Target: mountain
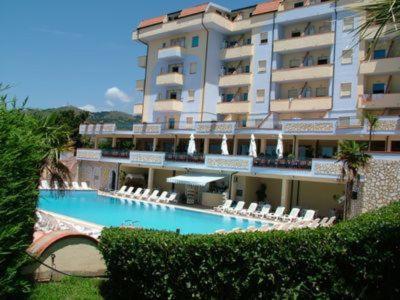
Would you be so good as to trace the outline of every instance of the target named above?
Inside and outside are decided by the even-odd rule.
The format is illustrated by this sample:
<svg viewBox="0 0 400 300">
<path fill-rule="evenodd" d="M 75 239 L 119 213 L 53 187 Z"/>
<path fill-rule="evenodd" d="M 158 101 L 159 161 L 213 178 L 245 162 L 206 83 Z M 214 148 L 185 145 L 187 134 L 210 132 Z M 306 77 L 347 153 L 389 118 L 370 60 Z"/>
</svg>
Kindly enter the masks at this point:
<svg viewBox="0 0 400 300">
<path fill-rule="evenodd" d="M 118 129 L 132 129 L 132 123 L 140 122 L 140 117 L 134 116 L 130 114 L 124 112 L 116 111 L 104 111 L 100 112 L 89 112 L 89 116 L 86 122 L 93 123 L 115 123 Z M 36 115 L 46 116 L 54 112 L 66 111 L 71 110 L 75 112 L 75 113 L 79 113 L 85 111 L 73 106 L 64 106 L 62 107 L 46 109 L 28 109 L 28 112 L 32 113 Z"/>
</svg>

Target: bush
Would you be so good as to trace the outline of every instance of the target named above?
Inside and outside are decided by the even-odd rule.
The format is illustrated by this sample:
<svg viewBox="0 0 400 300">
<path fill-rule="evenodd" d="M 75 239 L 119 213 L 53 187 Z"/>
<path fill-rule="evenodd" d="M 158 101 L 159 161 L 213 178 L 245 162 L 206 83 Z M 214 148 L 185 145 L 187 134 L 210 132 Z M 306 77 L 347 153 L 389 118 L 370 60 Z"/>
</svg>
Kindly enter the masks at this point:
<svg viewBox="0 0 400 300">
<path fill-rule="evenodd" d="M 180 235 L 170 232 L 121 228 L 112 228 L 104 229 L 101 236 L 100 249 L 106 262 L 109 276 L 109 285 L 116 297 L 128 297 L 185 299 L 194 298 L 201 299 L 278 298 L 291 296 L 329 298 L 382 297 L 386 296 L 393 298 L 400 293 L 399 281 L 396 275 L 400 270 L 400 202 L 371 213 L 367 213 L 355 219 L 327 228 L 294 230 L 289 232 L 276 231 L 264 233 L 260 232 L 204 235 Z"/>
</svg>

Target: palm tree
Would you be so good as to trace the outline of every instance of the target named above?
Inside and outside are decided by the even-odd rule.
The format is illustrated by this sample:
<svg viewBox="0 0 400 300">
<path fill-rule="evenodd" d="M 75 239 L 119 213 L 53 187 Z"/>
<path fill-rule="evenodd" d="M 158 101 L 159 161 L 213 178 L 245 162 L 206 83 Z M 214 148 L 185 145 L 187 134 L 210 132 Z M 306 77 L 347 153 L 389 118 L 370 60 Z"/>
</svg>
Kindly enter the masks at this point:
<svg viewBox="0 0 400 300">
<path fill-rule="evenodd" d="M 366 111 L 363 114 L 363 120 L 367 120 L 368 122 L 369 137 L 368 146 L 368 151 L 371 151 L 371 146 L 372 140 L 373 130 L 377 127 L 379 120 L 378 116 L 370 112 Z"/>
<path fill-rule="evenodd" d="M 346 219 L 348 218 L 349 210 L 351 206 L 352 197 L 352 193 L 356 182 L 358 185 L 359 175 L 359 171 L 365 167 L 369 161 L 371 156 L 365 152 L 367 145 L 363 143 L 361 144 L 354 141 L 346 140 L 339 144 L 339 149 L 336 156 L 338 162 L 342 163 L 341 179 L 346 181 L 345 194 L 344 209 L 343 218 Z"/>
<path fill-rule="evenodd" d="M 375 33 L 372 37 L 370 45 L 367 50 L 367 56 L 369 56 L 371 52 L 376 46 L 380 38 L 385 35 L 391 34 L 395 34 L 395 36 L 400 36 L 400 0 L 379 0 L 375 1 L 372 1 L 367 4 L 361 6 L 356 9 L 366 14 L 366 20 L 362 23 L 355 29 L 356 33 L 359 37 L 359 41 L 361 41 L 368 37 L 368 31 L 373 27 L 377 26 L 377 29 Z"/>
</svg>

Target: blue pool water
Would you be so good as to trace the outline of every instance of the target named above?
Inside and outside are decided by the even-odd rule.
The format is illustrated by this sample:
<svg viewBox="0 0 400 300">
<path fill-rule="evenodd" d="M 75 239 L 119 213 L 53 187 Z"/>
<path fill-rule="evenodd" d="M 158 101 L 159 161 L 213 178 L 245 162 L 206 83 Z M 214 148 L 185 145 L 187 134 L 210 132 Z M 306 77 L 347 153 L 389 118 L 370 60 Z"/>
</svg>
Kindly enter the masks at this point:
<svg viewBox="0 0 400 300">
<path fill-rule="evenodd" d="M 154 229 L 175 231 L 178 227 L 183 234 L 196 233 L 203 234 L 212 233 L 219 229 L 230 230 L 237 227 L 244 228 L 251 226 L 259 227 L 263 224 L 261 222 L 247 219 L 205 213 L 151 203 L 135 201 L 128 203 L 115 198 L 97 195 L 97 193 L 92 191 L 74 191 L 68 192 L 62 197 L 48 191 L 41 191 L 40 195 L 39 208 L 45 210 L 90 222 L 105 226 L 119 226 L 126 223 L 128 220 L 133 221 L 135 226 Z"/>
</svg>

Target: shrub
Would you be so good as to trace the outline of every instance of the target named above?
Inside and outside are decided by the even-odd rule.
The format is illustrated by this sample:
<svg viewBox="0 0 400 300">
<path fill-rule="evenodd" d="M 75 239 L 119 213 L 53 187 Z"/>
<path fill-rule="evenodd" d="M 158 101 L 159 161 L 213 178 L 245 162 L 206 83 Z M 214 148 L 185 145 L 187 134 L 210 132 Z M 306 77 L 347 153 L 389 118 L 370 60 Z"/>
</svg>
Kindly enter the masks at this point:
<svg viewBox="0 0 400 300">
<path fill-rule="evenodd" d="M 104 229 L 101 236 L 100 249 L 104 257 L 110 278 L 109 285 L 116 297 L 126 297 L 187 299 L 191 298 L 204 299 L 276 298 L 297 296 L 304 297 L 334 298 L 379 297 L 387 296 L 391 298 L 400 294 L 400 289 L 397 274 L 400 268 L 400 202 L 329 228 L 295 230 L 288 232 L 276 231 L 264 233 L 260 232 L 204 235 L 181 235 L 171 232 L 122 228 L 112 228 Z"/>
</svg>

